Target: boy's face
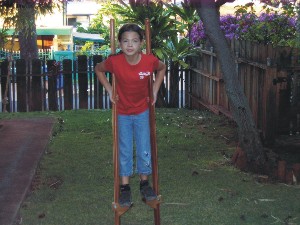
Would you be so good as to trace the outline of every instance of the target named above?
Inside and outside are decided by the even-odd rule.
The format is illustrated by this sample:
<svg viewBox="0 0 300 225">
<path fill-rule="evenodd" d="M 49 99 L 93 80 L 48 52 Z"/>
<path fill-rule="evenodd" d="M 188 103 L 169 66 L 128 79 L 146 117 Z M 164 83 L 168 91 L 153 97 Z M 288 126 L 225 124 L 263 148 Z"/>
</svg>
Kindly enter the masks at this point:
<svg viewBox="0 0 300 225">
<path fill-rule="evenodd" d="M 125 55 L 134 55 L 140 52 L 140 51 L 143 41 L 140 40 L 140 36 L 136 32 L 132 31 L 127 31 L 122 34 L 122 36 L 121 40 L 119 43 L 120 47 Z"/>
</svg>

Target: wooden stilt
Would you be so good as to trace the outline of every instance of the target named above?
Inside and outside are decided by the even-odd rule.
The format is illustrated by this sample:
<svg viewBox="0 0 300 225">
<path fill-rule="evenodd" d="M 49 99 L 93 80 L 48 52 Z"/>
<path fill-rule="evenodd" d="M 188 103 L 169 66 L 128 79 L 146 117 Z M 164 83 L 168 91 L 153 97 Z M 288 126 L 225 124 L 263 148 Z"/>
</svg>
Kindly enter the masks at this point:
<svg viewBox="0 0 300 225">
<path fill-rule="evenodd" d="M 156 194 L 158 198 L 152 201 L 146 201 L 146 204 L 153 208 L 154 210 L 154 217 L 155 225 L 160 225 L 160 208 L 161 196 L 159 196 L 158 177 L 158 163 L 157 158 L 158 160 L 157 151 L 156 132 L 155 111 L 155 107 L 152 103 L 153 97 L 153 74 L 151 74 L 149 82 L 149 93 L 150 99 L 151 99 L 149 104 L 150 118 L 150 132 L 151 144 L 152 166 L 152 175 L 153 189 Z M 145 26 L 146 48 L 146 53 L 149 54 L 151 53 L 151 40 L 150 23 L 149 19 L 145 19 Z"/>
<path fill-rule="evenodd" d="M 121 220 L 120 219 L 121 215 L 125 213 L 130 207 L 120 207 L 119 202 L 119 189 L 120 185 L 119 170 L 119 156 L 118 135 L 118 127 L 117 106 L 117 102 L 114 103 L 116 104 L 112 104 L 112 119 L 113 141 L 113 152 L 114 174 L 114 202 L 112 203 L 112 207 L 115 212 L 115 225 L 119 225 L 121 224 Z M 110 19 L 110 34 L 111 54 L 115 54 L 116 50 L 115 45 L 115 28 L 114 19 Z M 116 81 L 113 73 L 112 75 L 112 83 L 113 95 L 113 99 L 116 99 Z"/>
</svg>

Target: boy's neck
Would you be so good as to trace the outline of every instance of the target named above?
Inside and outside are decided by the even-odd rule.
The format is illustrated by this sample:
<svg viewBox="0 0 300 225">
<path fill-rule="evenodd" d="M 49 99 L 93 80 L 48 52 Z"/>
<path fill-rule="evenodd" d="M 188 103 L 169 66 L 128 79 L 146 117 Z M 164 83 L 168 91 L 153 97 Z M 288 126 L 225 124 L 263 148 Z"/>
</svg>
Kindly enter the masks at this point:
<svg viewBox="0 0 300 225">
<path fill-rule="evenodd" d="M 130 65 L 135 65 L 139 63 L 141 59 L 141 53 L 138 53 L 134 55 L 125 55 L 125 57 L 127 61 Z"/>
</svg>

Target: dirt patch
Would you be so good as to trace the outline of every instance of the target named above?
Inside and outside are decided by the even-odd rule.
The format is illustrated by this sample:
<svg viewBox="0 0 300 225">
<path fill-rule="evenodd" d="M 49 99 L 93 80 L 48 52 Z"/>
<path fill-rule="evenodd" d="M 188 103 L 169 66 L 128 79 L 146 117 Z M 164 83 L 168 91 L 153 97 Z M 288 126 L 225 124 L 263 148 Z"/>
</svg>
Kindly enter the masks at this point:
<svg viewBox="0 0 300 225">
<path fill-rule="evenodd" d="M 49 177 L 45 180 L 42 179 L 42 176 L 40 172 L 38 171 L 37 171 L 31 183 L 31 185 L 29 191 L 29 195 L 34 192 L 38 190 L 43 186 L 45 185 L 50 188 L 54 190 L 58 190 L 63 183 L 63 179 L 61 177 L 57 176 L 53 176 Z"/>
<path fill-rule="evenodd" d="M 279 182 L 288 184 L 292 185 L 296 185 L 300 184 L 300 148 L 296 147 L 291 147 L 289 144 L 289 147 L 283 146 L 279 147 L 277 146 L 271 149 L 266 149 L 267 155 L 267 160 L 261 171 L 264 175 L 258 175 L 257 181 L 262 183 L 271 182 Z M 247 156 L 243 150 L 238 147 L 232 157 L 232 163 L 238 168 L 244 171 L 250 171 L 248 172 L 259 171 L 254 169 L 253 164 L 248 162 Z"/>
<path fill-rule="evenodd" d="M 293 135 L 281 135 L 277 137 L 273 145 L 265 147 L 265 151 L 267 156 L 267 160 L 266 164 L 261 170 L 265 172 L 261 174 L 257 174 L 257 181 L 262 183 L 269 182 L 282 182 L 288 184 L 300 184 L 300 134 Z M 237 130 L 234 122 L 231 123 L 225 120 L 224 124 L 220 121 L 220 126 L 225 126 L 229 128 L 226 133 L 219 135 L 226 140 L 226 144 L 235 147 L 236 145 L 236 150 L 231 157 L 232 164 L 243 171 L 255 172 L 259 170 L 253 168 L 253 166 L 248 162 L 246 153 L 238 146 L 238 135 L 235 131 Z"/>
<path fill-rule="evenodd" d="M 292 165 L 296 163 L 300 163 L 300 135 L 282 135 L 277 138 L 274 146 L 272 149 L 280 158 L 280 160 L 283 160 L 287 162 L 287 167 L 292 167 Z"/>
<path fill-rule="evenodd" d="M 37 190 L 39 190 L 42 184 L 42 181 L 40 173 L 37 171 L 32 181 L 30 186 L 29 193 L 32 193 L 36 191 Z"/>
<path fill-rule="evenodd" d="M 52 176 L 54 177 L 49 177 L 47 180 L 47 186 L 52 189 L 56 190 L 60 188 L 60 187 L 63 183 L 63 179 L 62 178 L 57 176 Z"/>
</svg>

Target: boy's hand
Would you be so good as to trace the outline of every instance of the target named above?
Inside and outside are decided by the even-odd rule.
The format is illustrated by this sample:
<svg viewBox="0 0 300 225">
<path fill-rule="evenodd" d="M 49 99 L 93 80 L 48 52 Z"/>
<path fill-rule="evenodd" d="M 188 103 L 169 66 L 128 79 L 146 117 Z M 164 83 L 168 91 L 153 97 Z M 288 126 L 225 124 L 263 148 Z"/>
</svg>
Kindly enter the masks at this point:
<svg viewBox="0 0 300 225">
<path fill-rule="evenodd" d="M 157 100 L 157 93 L 153 93 L 152 105 L 156 105 L 155 104 Z"/>
<path fill-rule="evenodd" d="M 119 101 L 119 97 L 117 94 L 114 99 L 113 96 L 112 92 L 109 92 L 110 101 L 114 104 L 116 104 L 117 101 Z"/>
</svg>

